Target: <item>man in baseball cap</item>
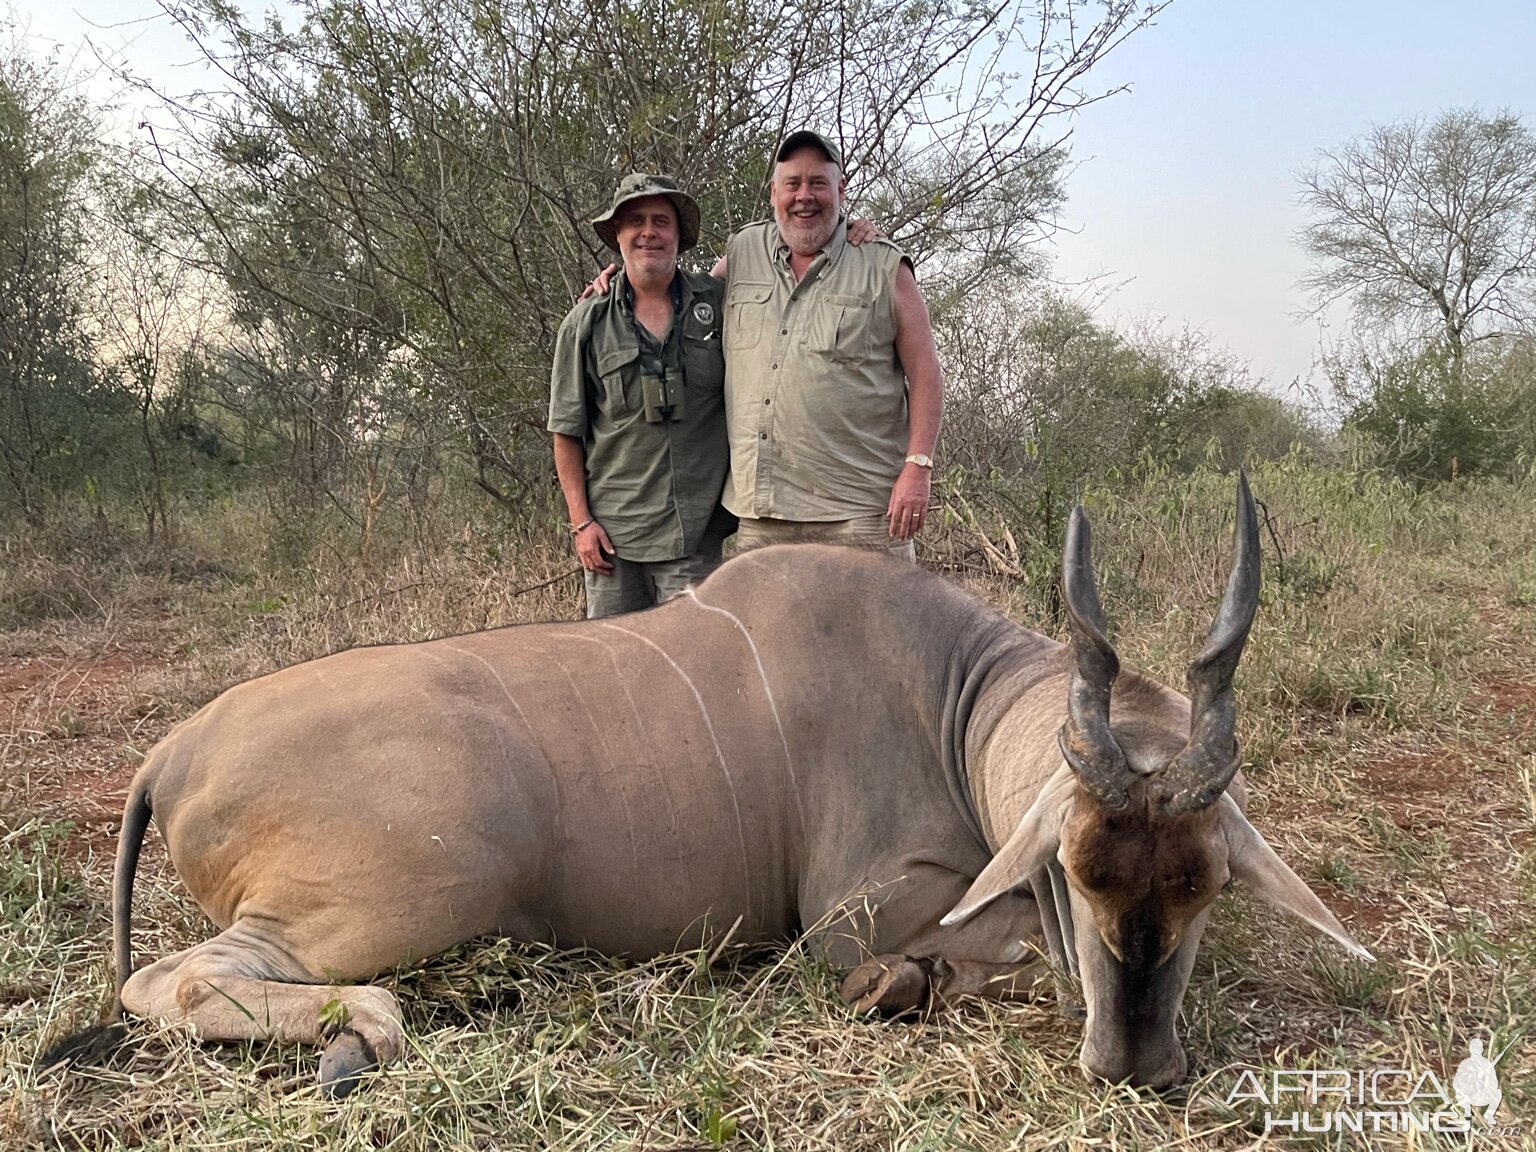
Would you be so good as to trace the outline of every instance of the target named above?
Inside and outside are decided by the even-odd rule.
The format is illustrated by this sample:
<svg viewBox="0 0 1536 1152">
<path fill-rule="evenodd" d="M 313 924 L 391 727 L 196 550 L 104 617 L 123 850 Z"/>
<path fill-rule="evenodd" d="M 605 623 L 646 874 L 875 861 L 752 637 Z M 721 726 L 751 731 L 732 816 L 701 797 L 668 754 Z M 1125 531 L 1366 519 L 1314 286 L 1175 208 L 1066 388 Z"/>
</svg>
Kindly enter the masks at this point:
<svg viewBox="0 0 1536 1152">
<path fill-rule="evenodd" d="M 680 593 L 719 564 L 723 541 L 734 529 L 734 519 L 719 505 L 728 462 L 723 393 L 724 369 L 722 330 L 724 284 L 677 267 L 678 254 L 698 242 L 698 204 L 669 177 L 635 172 L 618 183 L 609 210 L 591 223 L 605 245 L 623 256 L 624 268 L 603 291 L 578 302 L 561 324 L 555 349 L 548 428 L 553 435 L 555 462 L 585 580 L 588 617 L 608 616 L 652 606 Z"/>
<path fill-rule="evenodd" d="M 942 379 L 930 319 L 909 259 L 884 237 L 859 245 L 850 243 L 842 151 L 831 139 L 809 128 L 789 133 L 775 150 L 770 192 L 773 217 L 735 232 L 713 274 L 728 278 L 727 373 L 726 388 L 731 467 L 724 503 L 739 519 L 738 550 L 777 542 L 820 541 L 880 549 L 915 560 L 914 540 L 925 520 L 942 409 Z"/>
</svg>

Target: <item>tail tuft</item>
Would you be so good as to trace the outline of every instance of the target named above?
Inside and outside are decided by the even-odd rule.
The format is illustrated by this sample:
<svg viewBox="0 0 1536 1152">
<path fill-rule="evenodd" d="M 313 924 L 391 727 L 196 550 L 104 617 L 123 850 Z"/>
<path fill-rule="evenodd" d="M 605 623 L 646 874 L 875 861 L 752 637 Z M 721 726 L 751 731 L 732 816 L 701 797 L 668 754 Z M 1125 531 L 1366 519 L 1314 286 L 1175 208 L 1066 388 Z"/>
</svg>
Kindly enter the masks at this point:
<svg viewBox="0 0 1536 1152">
<path fill-rule="evenodd" d="M 36 1070 L 41 1070 L 69 1061 L 78 1066 L 88 1066 L 100 1062 L 119 1046 L 126 1037 L 127 1029 L 123 1022 L 112 1022 L 94 1026 L 76 1033 L 53 1045 L 39 1056 L 33 1065 Z"/>
</svg>

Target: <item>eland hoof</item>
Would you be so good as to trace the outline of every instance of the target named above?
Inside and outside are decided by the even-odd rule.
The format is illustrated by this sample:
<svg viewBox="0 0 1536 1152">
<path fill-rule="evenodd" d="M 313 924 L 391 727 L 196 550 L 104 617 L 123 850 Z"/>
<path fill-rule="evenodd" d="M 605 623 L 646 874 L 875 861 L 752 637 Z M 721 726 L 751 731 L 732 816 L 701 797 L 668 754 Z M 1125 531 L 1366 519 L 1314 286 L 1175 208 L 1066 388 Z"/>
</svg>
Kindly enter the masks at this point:
<svg viewBox="0 0 1536 1152">
<path fill-rule="evenodd" d="M 328 1044 L 320 1059 L 317 1080 L 322 1095 L 330 1099 L 342 1099 L 351 1093 L 360 1083 L 361 1074 L 378 1066 L 377 1055 L 372 1045 L 359 1033 L 351 1028 L 342 1028 Z"/>
<path fill-rule="evenodd" d="M 843 981 L 839 996 L 859 1015 L 875 1012 L 883 1017 L 891 1018 L 922 1010 L 929 1002 L 931 992 L 932 962 L 899 955 L 879 956 L 858 966 Z"/>
</svg>

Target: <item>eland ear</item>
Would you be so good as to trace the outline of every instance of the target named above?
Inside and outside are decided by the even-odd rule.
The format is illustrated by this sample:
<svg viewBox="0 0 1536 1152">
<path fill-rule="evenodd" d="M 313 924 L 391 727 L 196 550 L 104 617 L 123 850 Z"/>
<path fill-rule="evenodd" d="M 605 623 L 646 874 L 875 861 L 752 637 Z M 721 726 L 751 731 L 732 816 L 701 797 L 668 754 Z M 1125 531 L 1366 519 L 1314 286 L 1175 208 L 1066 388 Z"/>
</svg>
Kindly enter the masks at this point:
<svg viewBox="0 0 1536 1152">
<path fill-rule="evenodd" d="M 969 888 L 959 903 L 940 920 L 942 926 L 951 926 L 960 923 L 999 897 L 1023 884 L 1055 856 L 1059 848 L 1061 826 L 1071 806 L 1073 776 L 1064 767 L 1043 790 L 1022 818 L 1017 828 Z"/>
<path fill-rule="evenodd" d="M 1241 883 L 1263 902 L 1304 922 L 1318 932 L 1332 938 L 1353 955 L 1374 963 L 1375 957 L 1357 942 L 1304 882 L 1273 850 L 1231 797 L 1224 793 L 1219 799 L 1221 825 L 1228 842 L 1230 871 L 1234 879 Z"/>
</svg>

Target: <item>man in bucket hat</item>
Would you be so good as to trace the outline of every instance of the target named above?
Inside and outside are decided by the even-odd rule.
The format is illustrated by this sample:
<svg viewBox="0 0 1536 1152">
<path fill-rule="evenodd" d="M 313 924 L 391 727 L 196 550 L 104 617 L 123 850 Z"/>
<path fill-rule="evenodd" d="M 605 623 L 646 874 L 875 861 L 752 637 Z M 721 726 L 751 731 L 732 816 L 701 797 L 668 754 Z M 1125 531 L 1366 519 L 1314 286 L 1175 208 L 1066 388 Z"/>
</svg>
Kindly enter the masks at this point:
<svg viewBox="0 0 1536 1152">
<path fill-rule="evenodd" d="M 734 519 L 719 505 L 728 463 L 723 393 L 724 363 L 721 338 L 724 284 L 704 274 L 681 270 L 676 259 L 699 239 L 698 204 L 669 177 L 635 173 L 620 181 L 609 211 L 591 222 L 602 242 L 623 256 L 624 268 L 601 293 L 579 301 L 559 328 L 554 358 L 548 428 L 553 435 L 555 463 L 585 580 L 588 617 L 608 616 L 654 606 L 700 580 L 719 563 L 722 543 L 734 528 Z"/>
</svg>

